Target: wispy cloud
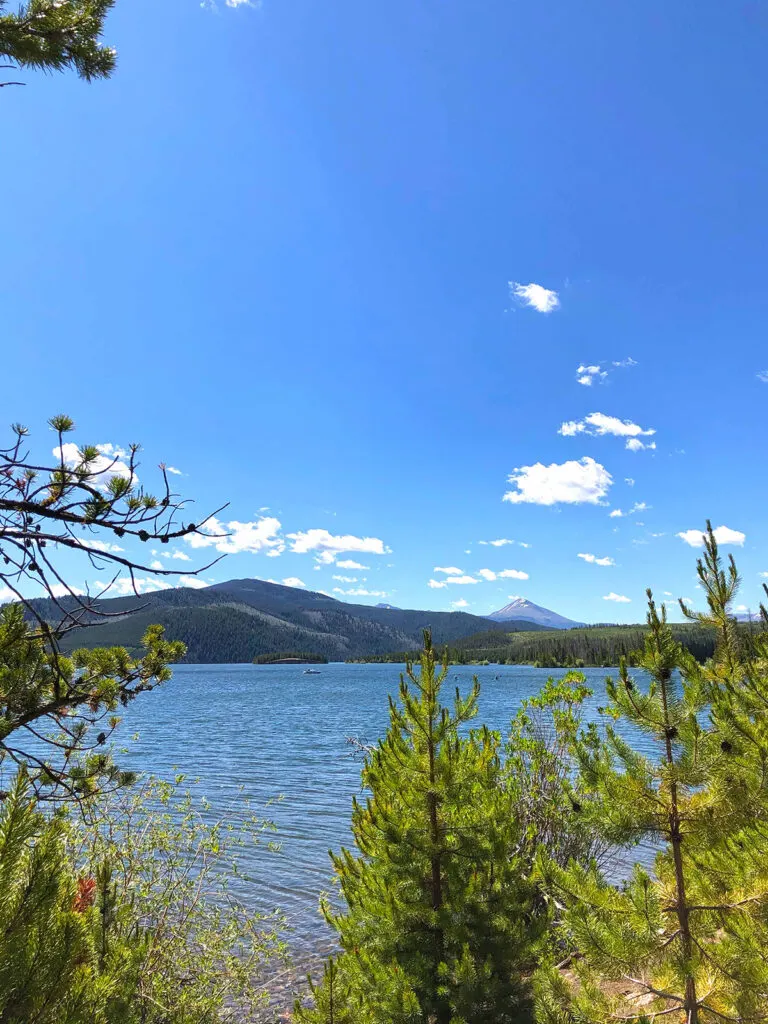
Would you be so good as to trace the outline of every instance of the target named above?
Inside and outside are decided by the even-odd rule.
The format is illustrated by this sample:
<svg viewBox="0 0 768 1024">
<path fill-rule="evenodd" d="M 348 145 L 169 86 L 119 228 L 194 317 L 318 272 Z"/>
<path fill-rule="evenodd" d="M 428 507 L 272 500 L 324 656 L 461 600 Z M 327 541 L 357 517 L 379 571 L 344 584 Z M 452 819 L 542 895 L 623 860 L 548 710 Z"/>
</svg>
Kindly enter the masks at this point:
<svg viewBox="0 0 768 1024">
<path fill-rule="evenodd" d="M 183 575 L 178 578 L 178 585 L 184 587 L 195 589 L 201 589 L 210 585 L 198 577 L 190 575 Z"/>
<path fill-rule="evenodd" d="M 610 592 L 609 594 L 603 596 L 603 600 L 609 601 L 617 603 L 630 603 L 631 599 L 627 596 L 618 594 L 614 592 Z"/>
<path fill-rule="evenodd" d="M 655 450 L 657 446 L 655 442 L 645 443 L 636 438 L 631 438 L 627 440 L 625 448 L 633 452 L 637 452 L 645 450 Z"/>
<path fill-rule="evenodd" d="M 389 551 L 381 539 L 372 537 L 359 537 L 352 535 L 332 535 L 327 529 L 312 529 L 286 535 L 291 542 L 291 551 L 301 554 L 315 551 L 317 560 L 323 564 L 335 564 L 338 554 L 355 553 L 362 553 L 382 555 Z"/>
<path fill-rule="evenodd" d="M 485 568 L 478 571 L 477 575 L 483 579 L 490 582 L 499 579 L 511 578 L 523 580 L 527 580 L 530 578 L 528 573 L 515 569 L 507 569 L 495 571 Z"/>
<path fill-rule="evenodd" d="M 350 570 L 368 570 L 370 567 L 353 560 L 348 559 L 344 560 L 337 560 L 335 564 L 338 568 Z"/>
<path fill-rule="evenodd" d="M 93 486 L 104 489 L 108 486 L 111 479 L 118 477 L 131 480 L 134 485 L 138 483 L 138 476 L 134 473 L 132 478 L 130 468 L 124 460 L 128 454 L 125 450 L 109 443 L 95 445 L 100 454 L 86 465 L 90 476 L 89 482 Z M 82 465 L 82 456 L 79 446 L 73 442 L 67 442 L 60 447 L 56 446 L 52 451 L 55 458 L 63 462 L 66 467 L 73 469 Z"/>
<path fill-rule="evenodd" d="M 114 582 L 110 589 L 109 596 L 129 596 L 134 594 L 134 590 L 140 594 L 167 589 L 172 585 L 167 582 L 152 578 L 147 578 L 135 577 L 132 581 L 130 577 L 121 577 Z"/>
<path fill-rule="evenodd" d="M 576 556 L 588 563 L 594 564 L 605 567 L 610 566 L 614 566 L 615 562 L 613 558 L 607 556 L 603 557 L 597 557 L 596 555 L 589 553 L 580 553 Z"/>
<path fill-rule="evenodd" d="M 635 479 L 630 477 L 626 477 L 628 478 L 625 478 L 625 483 L 630 487 L 634 487 L 635 485 Z"/>
<path fill-rule="evenodd" d="M 556 291 L 547 289 L 541 285 L 534 283 L 524 285 L 518 282 L 509 281 L 510 296 L 524 306 L 532 308 L 541 313 L 549 313 L 557 309 L 560 304 L 559 296 Z"/>
<path fill-rule="evenodd" d="M 576 374 L 576 380 L 580 385 L 590 387 L 595 384 L 604 383 L 610 374 L 617 369 L 631 367 L 637 365 L 636 361 L 630 357 L 623 360 L 613 361 L 609 363 L 581 364 L 577 367 Z"/>
<path fill-rule="evenodd" d="M 619 518 L 635 514 L 638 512 L 650 510 L 653 507 L 644 502 L 635 502 L 635 504 L 626 512 L 619 508 L 612 510 L 609 514 L 609 518 Z"/>
<path fill-rule="evenodd" d="M 463 570 L 455 566 L 441 567 L 437 566 L 433 568 L 433 573 L 439 573 L 450 576 L 460 576 L 464 574 Z"/>
<path fill-rule="evenodd" d="M 280 533 L 281 529 L 281 522 L 273 517 L 263 517 L 250 522 L 231 521 L 225 524 L 215 518 L 209 520 L 202 531 L 186 535 L 184 539 L 189 546 L 196 549 L 210 547 L 221 553 L 229 554 L 252 553 L 264 553 L 274 556 L 281 554 L 285 549 L 285 542 Z"/>
<path fill-rule="evenodd" d="M 744 533 L 721 525 L 714 529 L 713 532 L 716 542 L 721 545 L 730 545 L 743 546 L 746 536 Z M 692 529 L 675 534 L 676 536 L 692 547 L 703 547 L 705 535 L 701 530 Z"/>
<path fill-rule="evenodd" d="M 586 416 L 582 421 L 564 421 L 558 431 L 561 436 L 572 437 L 581 435 L 594 436 L 603 436 L 608 435 L 628 438 L 626 446 L 629 450 L 636 451 L 646 448 L 656 448 L 655 443 L 645 444 L 639 440 L 639 436 L 650 436 L 656 433 L 654 428 L 645 429 L 630 420 L 624 420 L 598 412 L 594 412 Z"/>
<path fill-rule="evenodd" d="M 530 544 L 526 542 L 517 541 L 513 539 L 503 538 L 488 541 L 486 540 L 481 540 L 476 543 L 486 546 L 501 547 L 516 544 L 521 547 L 525 548 L 529 548 Z"/>
<path fill-rule="evenodd" d="M 334 593 L 342 594 L 348 596 L 378 597 L 383 598 L 390 596 L 389 592 L 373 590 L 369 590 L 365 588 L 353 588 L 345 590 L 337 587 L 332 589 Z"/>
<path fill-rule="evenodd" d="M 587 365 L 580 364 L 576 372 L 577 376 L 576 378 L 578 383 L 584 386 L 592 386 L 594 383 L 599 382 L 607 377 L 608 373 L 602 369 L 600 365 L 596 364 Z"/>
<path fill-rule="evenodd" d="M 165 467 L 167 472 L 176 475 L 183 475 L 181 470 L 173 466 L 169 465 Z"/>
<path fill-rule="evenodd" d="M 757 377 L 761 382 L 768 383 L 768 370 L 767 370 L 757 372 Z"/>
<path fill-rule="evenodd" d="M 542 463 L 516 468 L 507 480 L 517 489 L 504 493 L 503 500 L 515 504 L 526 503 L 550 506 L 558 503 L 573 504 L 584 503 L 599 504 L 603 501 L 613 481 L 611 474 L 602 465 L 591 458 L 585 457 L 580 460 L 546 466 Z"/>
<path fill-rule="evenodd" d="M 282 580 L 282 584 L 285 586 L 295 588 L 306 588 L 306 584 L 298 577 L 287 577 Z"/>
</svg>

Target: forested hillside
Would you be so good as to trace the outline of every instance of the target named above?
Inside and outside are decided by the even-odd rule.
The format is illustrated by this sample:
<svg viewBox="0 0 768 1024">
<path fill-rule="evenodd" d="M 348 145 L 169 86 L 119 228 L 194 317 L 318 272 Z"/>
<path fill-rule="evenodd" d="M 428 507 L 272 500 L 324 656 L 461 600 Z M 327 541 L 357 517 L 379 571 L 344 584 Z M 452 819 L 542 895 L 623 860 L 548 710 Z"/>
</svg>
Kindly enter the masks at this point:
<svg viewBox="0 0 768 1024">
<path fill-rule="evenodd" d="M 484 630 L 447 644 L 449 661 L 464 664 L 485 661 L 502 664 L 531 664 L 543 667 L 617 666 L 623 656 L 633 665 L 635 652 L 642 649 L 647 629 L 645 625 L 626 625 L 598 626 L 565 630 L 531 630 L 527 624 L 506 624 L 504 629 Z M 711 657 L 714 649 L 714 632 L 694 624 L 680 624 L 672 627 L 674 637 L 700 661 Z M 372 656 L 364 660 L 398 662 L 405 660 L 407 651 L 403 650 L 380 656 Z M 744 635 L 749 635 L 750 626 L 743 626 Z"/>
<path fill-rule="evenodd" d="M 123 646 L 136 653 L 148 625 L 162 624 L 168 637 L 185 642 L 187 663 L 220 663 L 249 662 L 261 655 L 289 651 L 339 660 L 386 654 L 392 651 L 415 651 L 420 647 L 423 629 L 430 626 L 437 642 L 448 645 L 487 626 L 486 620 L 466 613 L 392 609 L 347 604 L 317 593 L 246 578 L 199 589 L 174 588 L 145 595 L 107 599 L 92 603 L 96 611 L 108 614 L 104 619 L 89 611 L 86 627 L 64 637 L 64 649 Z M 37 611 L 52 622 L 62 613 L 52 600 L 33 602 Z M 74 606 L 73 599 L 63 599 L 60 604 Z"/>
</svg>

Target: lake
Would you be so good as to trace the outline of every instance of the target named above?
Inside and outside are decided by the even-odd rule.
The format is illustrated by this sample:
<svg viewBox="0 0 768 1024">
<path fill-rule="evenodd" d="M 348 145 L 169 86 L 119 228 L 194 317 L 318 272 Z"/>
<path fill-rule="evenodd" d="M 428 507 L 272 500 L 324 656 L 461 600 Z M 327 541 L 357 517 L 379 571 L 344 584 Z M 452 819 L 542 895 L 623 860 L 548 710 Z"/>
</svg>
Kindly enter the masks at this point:
<svg viewBox="0 0 768 1024">
<path fill-rule="evenodd" d="M 388 726 L 388 694 L 396 693 L 401 669 L 398 665 L 321 665 L 319 675 L 305 675 L 302 666 L 194 665 L 176 667 L 172 681 L 129 706 L 117 736 L 118 744 L 139 732 L 122 764 L 169 779 L 178 771 L 201 781 L 196 789 L 218 809 L 247 798 L 277 825 L 281 851 L 256 850 L 246 865 L 251 881 L 245 896 L 255 909 L 266 911 L 280 906 L 291 924 L 290 942 L 299 960 L 309 965 L 330 947 L 330 939 L 317 909 L 319 894 L 328 888 L 331 875 L 328 851 L 350 841 L 349 821 L 352 796 L 360 793 L 360 759 L 347 741 L 350 736 L 373 742 Z M 549 675 L 563 672 L 522 666 L 451 667 L 448 682 L 466 692 L 475 673 L 482 683 L 478 721 L 504 732 L 522 700 L 538 691 Z M 597 717 L 597 706 L 605 702 L 604 680 L 609 669 L 584 670 L 595 694 L 589 703 L 589 715 Z M 266 808 L 267 801 L 284 798 Z"/>
</svg>

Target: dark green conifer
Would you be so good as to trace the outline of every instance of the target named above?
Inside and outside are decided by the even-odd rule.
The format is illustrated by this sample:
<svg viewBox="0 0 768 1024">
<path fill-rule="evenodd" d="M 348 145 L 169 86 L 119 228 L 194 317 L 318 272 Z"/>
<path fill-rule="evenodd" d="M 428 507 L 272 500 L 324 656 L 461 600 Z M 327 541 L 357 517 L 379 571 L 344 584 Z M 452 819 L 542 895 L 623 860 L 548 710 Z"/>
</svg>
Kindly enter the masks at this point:
<svg viewBox="0 0 768 1024">
<path fill-rule="evenodd" d="M 336 913 L 330 906 L 324 909 L 344 951 L 315 992 L 315 1010 L 297 1009 L 297 1020 L 327 1024 L 351 1021 L 379 1024 L 468 1024 L 521 1022 L 529 1019 L 529 996 L 521 971 L 531 964 L 535 933 L 532 886 L 525 877 L 519 852 L 522 838 L 502 778 L 499 737 L 485 728 L 469 732 L 463 729 L 476 714 L 479 691 L 477 680 L 466 698 L 457 691 L 451 709 L 440 702 L 447 666 L 439 666 L 427 631 L 418 675 L 411 664 L 401 682 L 398 702 L 390 698 L 390 728 L 366 761 L 362 778 L 371 795 L 364 804 L 354 801 L 352 823 L 356 849 L 332 857 L 346 907 Z"/>
<path fill-rule="evenodd" d="M 100 41 L 106 17 L 116 0 L 30 0 L 13 12 L 7 12 L 7 0 L 0 0 L 0 58 L 5 58 L 17 67 L 51 71 L 75 70 L 78 75 L 86 80 L 109 76 L 115 68 L 116 53 L 113 48 L 103 45 Z"/>
<path fill-rule="evenodd" d="M 543 1023 L 655 1019 L 658 1014 L 686 1024 L 768 1020 L 768 778 L 766 774 L 768 690 L 764 636 L 746 651 L 730 609 L 739 583 L 734 564 L 724 572 L 712 531 L 707 529 L 705 558 L 699 563 L 699 575 L 710 610 L 698 620 L 719 633 L 715 657 L 703 667 L 675 642 L 664 612 L 659 614 L 649 591 L 648 634 L 638 665 L 648 673 L 650 683 L 631 678 L 624 663 L 617 681 L 608 681 L 608 715 L 619 724 L 607 728 L 604 744 L 594 734 L 579 747 L 581 782 L 594 798 L 580 810 L 591 828 L 615 845 L 629 847 L 644 839 L 660 847 L 652 872 L 637 865 L 623 889 L 608 884 L 594 865 L 561 867 L 542 859 L 543 872 L 564 912 L 565 932 L 575 952 L 580 985 L 573 989 L 554 971 L 541 985 L 539 1015 Z M 654 752 L 646 755 L 630 737 L 643 733 Z"/>
</svg>

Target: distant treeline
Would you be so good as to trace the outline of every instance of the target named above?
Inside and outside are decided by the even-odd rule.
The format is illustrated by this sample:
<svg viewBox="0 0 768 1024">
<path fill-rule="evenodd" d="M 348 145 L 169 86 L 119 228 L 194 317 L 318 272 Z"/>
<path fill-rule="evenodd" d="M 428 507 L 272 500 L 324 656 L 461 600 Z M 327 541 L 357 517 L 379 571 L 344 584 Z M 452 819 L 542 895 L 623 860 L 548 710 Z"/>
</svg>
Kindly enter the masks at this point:
<svg viewBox="0 0 768 1024">
<path fill-rule="evenodd" d="M 642 625 L 619 626 L 615 625 L 544 631 L 508 633 L 498 629 L 484 631 L 454 642 L 447 647 L 448 660 L 454 664 L 474 664 L 486 662 L 500 664 L 527 664 L 548 668 L 571 667 L 609 667 L 617 665 L 621 657 L 627 658 L 630 664 L 634 664 L 634 653 L 642 648 L 647 627 Z M 692 623 L 672 626 L 674 637 L 702 663 L 713 655 L 715 639 L 713 630 Z M 367 662 L 403 662 L 412 655 L 405 652 L 395 652 L 388 655 L 378 655 L 360 659 Z M 756 624 L 746 624 L 740 627 L 745 637 L 757 630 Z"/>
<path fill-rule="evenodd" d="M 328 658 L 322 655 L 310 653 L 296 652 L 263 653 L 253 658 L 253 664 L 261 665 L 268 664 L 274 664 L 282 662 L 294 662 L 310 664 L 328 664 Z"/>
</svg>

